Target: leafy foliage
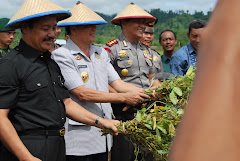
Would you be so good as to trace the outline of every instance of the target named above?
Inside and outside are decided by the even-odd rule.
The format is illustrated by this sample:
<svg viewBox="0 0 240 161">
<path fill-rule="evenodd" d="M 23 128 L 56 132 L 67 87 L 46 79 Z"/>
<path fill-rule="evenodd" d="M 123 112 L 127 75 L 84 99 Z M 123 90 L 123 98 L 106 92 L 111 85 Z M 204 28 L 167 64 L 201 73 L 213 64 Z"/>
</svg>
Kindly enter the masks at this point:
<svg viewBox="0 0 240 161">
<path fill-rule="evenodd" d="M 182 116 L 184 112 L 183 109 L 186 104 L 192 88 L 195 75 L 195 70 L 192 65 L 188 70 L 185 76 L 175 76 L 170 80 L 166 80 L 162 83 L 161 87 L 156 87 L 155 89 L 151 89 L 145 90 L 144 94 L 152 95 L 154 92 L 162 94 L 162 98 L 158 101 L 155 102 L 146 108 L 141 109 L 143 110 L 138 111 L 134 119 L 129 121 L 123 122 L 119 125 L 115 125 L 120 133 L 126 135 L 128 139 L 132 142 L 135 147 L 135 154 L 142 153 L 139 150 L 139 145 L 146 147 L 153 155 L 156 161 L 163 160 L 161 161 L 167 160 L 168 153 L 170 149 L 177 126 L 180 121 Z M 107 134 L 112 132 L 111 130 L 103 129 L 103 134 Z M 157 105 L 158 102 L 161 105 Z"/>
</svg>

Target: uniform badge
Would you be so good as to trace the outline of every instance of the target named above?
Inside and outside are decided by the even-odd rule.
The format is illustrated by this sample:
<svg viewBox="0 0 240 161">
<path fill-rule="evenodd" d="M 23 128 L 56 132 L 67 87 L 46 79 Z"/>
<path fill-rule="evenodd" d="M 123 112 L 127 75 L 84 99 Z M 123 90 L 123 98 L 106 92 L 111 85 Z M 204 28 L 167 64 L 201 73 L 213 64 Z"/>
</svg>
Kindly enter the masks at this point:
<svg viewBox="0 0 240 161">
<path fill-rule="evenodd" d="M 89 74 L 87 72 L 83 72 L 82 71 L 81 76 L 83 82 L 87 82 L 89 79 Z"/>
<path fill-rule="evenodd" d="M 149 59 L 152 60 L 152 56 L 148 53 L 147 49 L 145 49 L 143 50 L 144 54 L 144 57 Z"/>
<path fill-rule="evenodd" d="M 130 64 L 131 66 L 132 62 L 131 59 L 130 61 L 129 59 L 128 64 Z"/>
<path fill-rule="evenodd" d="M 153 61 L 158 61 L 159 60 L 157 56 L 155 54 L 153 57 Z"/>
<path fill-rule="evenodd" d="M 100 55 L 96 55 L 96 58 L 99 59 L 100 59 Z"/>
<path fill-rule="evenodd" d="M 126 52 L 126 50 L 122 50 L 118 52 L 121 57 L 124 57 L 128 55 Z"/>
<path fill-rule="evenodd" d="M 122 70 L 121 73 L 123 76 L 127 76 L 128 74 L 128 70 L 126 68 Z"/>
<path fill-rule="evenodd" d="M 147 49 L 144 49 L 143 51 L 147 56 L 148 54 L 148 53 Z"/>
<path fill-rule="evenodd" d="M 83 58 L 81 56 L 77 55 L 78 56 L 74 59 L 78 60 L 81 60 Z"/>
<path fill-rule="evenodd" d="M 123 40 L 123 44 L 125 48 L 126 47 L 129 45 L 127 45 L 127 41 L 125 40 Z"/>
</svg>

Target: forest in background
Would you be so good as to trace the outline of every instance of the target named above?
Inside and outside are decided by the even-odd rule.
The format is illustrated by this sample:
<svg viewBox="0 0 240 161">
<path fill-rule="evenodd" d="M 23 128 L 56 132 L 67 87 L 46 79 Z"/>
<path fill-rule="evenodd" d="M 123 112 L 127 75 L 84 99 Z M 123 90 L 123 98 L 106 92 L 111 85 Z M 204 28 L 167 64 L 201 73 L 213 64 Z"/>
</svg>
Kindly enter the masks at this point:
<svg viewBox="0 0 240 161">
<path fill-rule="evenodd" d="M 158 23 L 154 26 L 155 32 L 154 30 L 155 37 L 152 46 L 152 48 L 156 49 L 159 53 L 162 53 L 162 49 L 159 44 L 158 41 L 159 36 L 160 32 L 166 29 L 170 29 L 176 32 L 178 43 L 176 47 L 176 50 L 180 48 L 180 47 L 189 43 L 189 41 L 187 37 L 188 27 L 191 21 L 196 20 L 194 19 L 199 19 L 208 21 L 212 12 L 211 10 L 204 14 L 203 11 L 196 11 L 193 13 L 189 13 L 189 11 L 180 10 L 178 11 L 174 11 L 170 10 L 168 11 L 164 11 L 160 9 L 152 9 L 149 11 L 147 11 L 158 19 Z M 98 25 L 97 27 L 98 29 L 96 35 L 95 44 L 104 44 L 109 41 L 117 37 L 121 32 L 121 28 L 118 26 L 113 25 L 109 22 L 118 14 L 108 15 L 96 12 L 108 22 L 109 23 L 102 25 Z M 21 38 L 21 34 L 19 30 L 17 30 L 16 38 L 15 39 L 11 46 L 14 47 L 18 45 L 19 41 Z M 65 31 L 63 28 L 62 32 L 58 38 L 59 39 L 65 39 Z"/>
</svg>

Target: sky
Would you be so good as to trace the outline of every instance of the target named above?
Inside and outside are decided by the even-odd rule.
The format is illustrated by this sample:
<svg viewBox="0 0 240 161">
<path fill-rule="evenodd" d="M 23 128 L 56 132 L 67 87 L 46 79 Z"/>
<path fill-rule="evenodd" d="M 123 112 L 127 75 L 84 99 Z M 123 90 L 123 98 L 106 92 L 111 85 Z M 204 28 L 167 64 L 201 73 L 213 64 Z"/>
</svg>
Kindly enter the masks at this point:
<svg viewBox="0 0 240 161">
<path fill-rule="evenodd" d="M 194 13 L 194 11 L 202 11 L 205 13 L 210 10 L 213 10 L 217 2 L 217 0 L 81 0 L 81 2 L 82 2 L 91 9 L 98 12 L 110 15 L 117 13 L 120 13 L 124 8 L 125 10 L 126 6 L 132 2 L 134 3 L 143 9 L 147 10 L 160 8 L 162 10 L 166 11 L 173 10 L 171 11 L 183 10 L 187 11 L 187 9 L 190 13 Z M 24 0 L 0 0 L 0 17 L 6 17 L 11 18 L 20 7 L 23 4 Z M 75 4 L 78 0 L 50 0 L 50 1 L 55 3 L 68 10 L 70 10 Z"/>
</svg>

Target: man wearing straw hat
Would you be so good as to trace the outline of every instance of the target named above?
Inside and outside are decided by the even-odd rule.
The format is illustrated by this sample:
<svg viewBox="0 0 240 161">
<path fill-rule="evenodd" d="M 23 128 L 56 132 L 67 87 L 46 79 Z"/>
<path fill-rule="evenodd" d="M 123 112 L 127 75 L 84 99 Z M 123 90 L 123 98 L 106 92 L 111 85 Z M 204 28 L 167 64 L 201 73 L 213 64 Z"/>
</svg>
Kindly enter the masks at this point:
<svg viewBox="0 0 240 161">
<path fill-rule="evenodd" d="M 72 119 L 78 121 L 94 126 L 110 128 L 117 134 L 117 130 L 114 124 L 117 124 L 116 120 L 109 120 L 100 118 L 95 114 L 91 113 L 69 98 L 69 94 L 67 90 L 64 86 L 64 80 L 57 64 L 50 58 L 51 54 L 49 51 L 56 33 L 56 27 L 57 21 L 62 20 L 70 16 L 72 14 L 48 0 L 26 0 L 15 15 L 9 22 L 6 27 L 15 28 L 21 28 L 22 34 L 22 39 L 18 47 L 14 49 L 0 60 L 0 140 L 4 146 L 0 146 L 0 161 L 40 161 L 65 161 L 65 143 L 64 138 L 65 130 L 63 126 L 65 122 L 66 115 Z"/>
<path fill-rule="evenodd" d="M 11 44 L 14 39 L 15 35 L 15 29 L 6 29 L 5 26 L 9 21 L 11 19 L 5 18 L 1 18 L 0 21 L 0 58 L 1 58 L 7 53 L 10 51 L 9 45 Z"/>
<path fill-rule="evenodd" d="M 156 85 L 160 85 L 160 82 L 157 80 L 153 81 L 152 79 L 157 71 L 157 66 L 155 66 L 153 60 L 153 56 L 147 47 L 139 42 L 142 37 L 146 27 L 146 24 L 152 22 L 157 19 L 133 3 L 131 3 L 118 15 L 111 21 L 112 24 L 121 26 L 122 34 L 117 38 L 110 41 L 106 43 L 105 48 L 109 55 L 111 62 L 121 78 L 124 81 L 140 88 L 144 88 L 145 89 L 150 87 L 150 84 Z M 130 142 L 125 140 L 123 136 L 120 135 L 119 137 L 114 137 L 114 144 L 112 150 L 112 161 L 133 161 L 135 158 L 134 153 L 133 146 Z M 124 112 L 123 109 L 125 105 L 123 104 L 112 104 L 113 110 L 115 115 L 117 119 L 125 121 L 134 118 L 134 115 L 140 107 L 132 107 Z M 149 160 L 152 160 L 151 156 Z"/>
<path fill-rule="evenodd" d="M 91 44 L 95 41 L 96 25 L 105 24 L 105 20 L 81 2 L 79 2 L 69 11 L 72 13 L 72 17 L 61 22 L 57 25 L 65 28 L 70 37 L 66 45 L 54 51 L 52 57 L 58 64 L 65 79 L 65 84 L 70 93 L 73 100 L 81 105 L 89 111 L 96 114 L 101 118 L 112 118 L 112 109 L 109 102 L 126 102 L 127 104 L 134 105 L 149 97 L 141 92 L 141 88 L 136 87 L 121 80 L 111 63 L 107 53 L 104 49 Z M 68 118 L 65 124 L 66 130 L 65 141 L 66 139 L 66 147 L 67 161 L 73 161 L 77 160 L 86 161 L 108 161 L 108 149 L 110 152 L 112 145 L 112 136 L 101 136 L 101 134 L 97 128 L 78 123 Z M 108 84 L 117 91 L 122 93 L 109 93 Z"/>
</svg>

